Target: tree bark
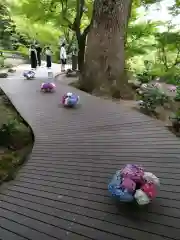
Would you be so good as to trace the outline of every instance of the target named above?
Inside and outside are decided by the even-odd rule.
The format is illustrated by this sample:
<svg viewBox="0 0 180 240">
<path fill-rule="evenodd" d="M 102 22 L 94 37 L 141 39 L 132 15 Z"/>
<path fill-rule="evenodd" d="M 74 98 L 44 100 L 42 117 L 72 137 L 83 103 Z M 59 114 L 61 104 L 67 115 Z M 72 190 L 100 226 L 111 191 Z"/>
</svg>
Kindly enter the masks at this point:
<svg viewBox="0 0 180 240">
<path fill-rule="evenodd" d="M 90 29 L 90 25 L 92 24 L 89 24 L 82 33 L 79 34 L 78 31 L 76 34 L 78 42 L 78 68 L 81 73 L 83 72 L 84 64 L 85 55 L 86 39 L 88 33 Z"/>
<path fill-rule="evenodd" d="M 81 36 L 78 42 L 78 50 L 79 48 L 78 53 L 78 69 L 81 73 L 83 71 L 84 61 L 85 49 L 86 39 L 85 37 L 85 40 L 83 36 Z"/>
<path fill-rule="evenodd" d="M 88 35 L 84 69 L 80 83 L 84 86 L 81 87 L 88 92 L 99 91 L 103 89 L 110 91 L 114 89 L 118 90 L 121 97 L 126 98 L 132 97 L 132 92 L 129 87 L 125 72 L 125 48 L 127 28 L 132 4 L 132 0 L 95 0 L 94 5 L 94 11 L 93 15 L 92 24 Z"/>
</svg>

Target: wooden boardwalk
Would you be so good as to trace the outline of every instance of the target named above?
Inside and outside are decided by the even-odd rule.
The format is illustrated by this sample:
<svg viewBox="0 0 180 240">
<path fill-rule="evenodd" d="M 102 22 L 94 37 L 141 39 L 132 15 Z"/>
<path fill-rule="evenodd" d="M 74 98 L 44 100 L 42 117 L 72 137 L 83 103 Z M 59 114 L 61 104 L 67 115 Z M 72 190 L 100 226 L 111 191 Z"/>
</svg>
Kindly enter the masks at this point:
<svg viewBox="0 0 180 240">
<path fill-rule="evenodd" d="M 46 77 L 42 70 L 35 81 L 25 81 L 18 73 L 14 78 L 0 80 L 0 85 L 10 98 L 17 109 L 32 127 L 35 135 L 35 142 L 31 157 L 19 172 L 15 180 L 0 187 L 0 240 L 37 240 L 41 239 L 46 240 L 140 240 L 157 240 L 180 239 L 180 151 L 179 140 L 158 123 L 150 118 L 135 112 L 131 112 L 112 102 L 93 97 L 76 90 L 81 98 L 82 106 L 75 110 L 68 110 L 58 106 L 62 93 L 73 90 L 68 86 L 57 81 L 57 91 L 53 94 L 40 94 L 39 89 L 41 80 Z M 154 172 L 161 179 L 161 189 L 156 200 L 149 206 L 142 208 L 138 208 L 125 204 L 116 204 L 109 195 L 107 189 L 108 182 L 114 172 L 127 163 L 137 163 L 142 164 L 150 171 Z"/>
</svg>

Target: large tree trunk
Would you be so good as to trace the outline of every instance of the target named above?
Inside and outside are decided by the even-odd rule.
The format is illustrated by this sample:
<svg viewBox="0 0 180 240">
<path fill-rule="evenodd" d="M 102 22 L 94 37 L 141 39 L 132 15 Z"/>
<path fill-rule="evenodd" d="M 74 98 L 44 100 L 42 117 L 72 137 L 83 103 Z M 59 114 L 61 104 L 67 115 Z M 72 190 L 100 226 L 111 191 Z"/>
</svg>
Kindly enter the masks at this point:
<svg viewBox="0 0 180 240">
<path fill-rule="evenodd" d="M 131 10 L 132 0 L 95 0 L 94 5 L 94 11 L 92 25 L 90 31 L 88 35 L 84 71 L 81 80 L 82 89 L 83 89 L 89 92 L 107 90 L 112 93 L 111 91 L 116 89 L 119 93 L 122 98 L 127 98 L 132 97 L 132 93 L 128 85 L 128 84 L 125 72 L 125 48 L 127 28 Z"/>
</svg>

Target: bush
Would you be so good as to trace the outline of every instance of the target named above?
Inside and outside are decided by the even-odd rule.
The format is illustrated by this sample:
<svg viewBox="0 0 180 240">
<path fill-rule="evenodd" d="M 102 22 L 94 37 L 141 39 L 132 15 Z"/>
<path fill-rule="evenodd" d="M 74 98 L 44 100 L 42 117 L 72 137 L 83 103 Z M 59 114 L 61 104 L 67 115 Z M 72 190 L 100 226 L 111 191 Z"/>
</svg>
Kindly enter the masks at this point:
<svg viewBox="0 0 180 240">
<path fill-rule="evenodd" d="M 176 101 L 180 101 L 180 87 L 177 87 L 177 90 L 176 95 L 174 99 Z"/>
<path fill-rule="evenodd" d="M 28 48 L 22 45 L 18 47 L 17 52 L 21 54 L 19 55 L 23 55 L 21 56 L 27 59 L 29 58 L 29 52 Z"/>
<path fill-rule="evenodd" d="M 12 139 L 13 135 L 17 132 L 17 128 L 18 122 L 15 118 L 14 120 L 9 120 L 8 123 L 3 124 L 1 128 L 0 129 L 0 145 L 5 147 L 9 147 L 8 148 L 12 146 Z"/>
<path fill-rule="evenodd" d="M 144 72 L 140 74 L 135 75 L 137 76 L 136 77 L 138 80 L 139 81 L 142 83 L 147 83 L 151 81 L 152 80 L 152 76 L 149 75 L 148 72 Z"/>
<path fill-rule="evenodd" d="M 53 61 L 54 63 L 58 63 L 59 65 L 60 61 L 60 50 L 59 49 L 55 51 L 53 55 Z"/>
<path fill-rule="evenodd" d="M 14 175 L 14 171 L 16 159 L 13 155 L 13 154 L 8 153 L 10 154 L 5 154 L 5 155 L 1 157 L 0 166 L 0 181 L 6 180 L 7 181 L 13 179 Z"/>
<path fill-rule="evenodd" d="M 16 159 L 13 154 L 5 154 L 5 155 L 1 157 L 0 165 L 0 169 L 6 170 L 7 169 L 13 165 L 15 165 L 16 161 L 14 160 Z"/>
<path fill-rule="evenodd" d="M 2 56 L 0 56 L 0 68 L 4 68 L 5 60 L 6 59 Z"/>
<path fill-rule="evenodd" d="M 7 96 L 3 94 L 1 95 L 3 95 L 2 98 L 4 105 L 9 107 L 14 108 L 11 102 Z"/>
<path fill-rule="evenodd" d="M 178 110 L 178 111 L 172 114 L 173 115 L 168 118 L 171 120 L 173 129 L 177 132 L 179 132 L 180 130 L 180 110 Z"/>
<path fill-rule="evenodd" d="M 155 114 L 155 111 L 158 106 L 165 106 L 163 105 L 169 101 L 169 100 L 168 96 L 162 92 L 158 89 L 154 88 L 146 88 L 148 89 L 144 89 L 144 91 L 142 91 L 139 98 L 140 98 L 141 102 L 140 107 L 141 109 L 146 111 L 146 113 L 151 113 Z"/>
</svg>

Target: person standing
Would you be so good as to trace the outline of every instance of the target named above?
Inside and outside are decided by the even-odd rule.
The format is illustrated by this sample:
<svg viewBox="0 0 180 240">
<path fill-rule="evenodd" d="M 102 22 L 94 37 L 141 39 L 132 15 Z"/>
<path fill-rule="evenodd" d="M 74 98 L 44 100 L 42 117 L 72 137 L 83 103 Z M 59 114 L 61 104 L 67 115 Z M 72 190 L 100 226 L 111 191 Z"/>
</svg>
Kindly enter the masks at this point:
<svg viewBox="0 0 180 240">
<path fill-rule="evenodd" d="M 65 71 L 65 67 L 67 59 L 67 56 L 65 47 L 65 43 L 64 42 L 61 46 L 60 52 L 61 66 L 61 72 L 64 72 Z"/>
<path fill-rule="evenodd" d="M 47 65 L 46 63 L 47 68 L 51 68 L 52 64 L 52 52 L 50 48 L 51 47 L 47 47 L 45 51 L 46 59 L 46 61 Z"/>
<path fill-rule="evenodd" d="M 31 66 L 31 69 L 36 69 L 37 67 L 37 52 L 34 45 L 31 45 L 29 50 L 29 54 Z"/>
<path fill-rule="evenodd" d="M 37 54 L 38 65 L 41 66 L 41 55 L 42 49 L 39 44 L 36 44 L 36 48 Z"/>
</svg>

